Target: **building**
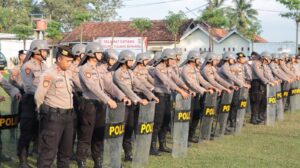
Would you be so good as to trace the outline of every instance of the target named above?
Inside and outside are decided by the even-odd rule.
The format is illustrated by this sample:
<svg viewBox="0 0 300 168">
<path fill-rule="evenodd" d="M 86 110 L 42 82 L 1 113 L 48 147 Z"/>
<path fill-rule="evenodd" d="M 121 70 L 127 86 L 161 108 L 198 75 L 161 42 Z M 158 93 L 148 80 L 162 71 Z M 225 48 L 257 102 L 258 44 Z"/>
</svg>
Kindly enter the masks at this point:
<svg viewBox="0 0 300 168">
<path fill-rule="evenodd" d="M 153 53 L 161 51 L 165 48 L 174 48 L 175 45 L 183 49 L 186 54 L 189 50 L 212 51 L 220 54 L 226 51 L 238 52 L 242 51 L 248 54 L 252 51 L 252 42 L 248 39 L 244 37 L 238 32 L 236 30 L 228 31 L 224 29 L 220 29 L 214 28 L 210 29 L 209 26 L 203 23 L 191 19 L 184 22 L 177 35 L 178 39 L 175 43 L 174 41 L 174 37 L 166 28 L 164 20 L 152 20 L 152 29 L 142 35 L 147 38 L 147 50 Z M 72 44 L 80 42 L 81 38 L 83 43 L 94 41 L 100 37 L 142 37 L 141 33 L 130 27 L 131 21 L 119 21 L 115 22 L 87 22 L 82 25 L 82 30 L 79 26 L 72 31 L 66 34 L 61 42 L 64 44 Z M 256 43 L 265 43 L 268 41 L 257 35 L 254 41 Z"/>
</svg>

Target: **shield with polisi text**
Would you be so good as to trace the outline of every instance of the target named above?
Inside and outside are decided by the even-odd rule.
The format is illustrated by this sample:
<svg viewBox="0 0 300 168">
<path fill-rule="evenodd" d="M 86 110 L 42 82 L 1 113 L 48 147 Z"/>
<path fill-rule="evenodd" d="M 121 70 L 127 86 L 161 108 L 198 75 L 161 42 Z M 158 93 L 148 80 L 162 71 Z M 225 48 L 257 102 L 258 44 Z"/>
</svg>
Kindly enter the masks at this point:
<svg viewBox="0 0 300 168">
<path fill-rule="evenodd" d="M 270 86 L 272 85 L 267 85 L 267 102 L 266 119 L 266 124 L 267 126 L 271 126 L 274 125 L 276 118 L 276 105 L 277 107 L 276 90 L 277 90 L 276 87 Z"/>
<path fill-rule="evenodd" d="M 229 114 L 229 113 L 231 109 L 231 104 L 233 96 L 233 92 L 231 93 L 223 92 L 222 95 L 218 110 L 217 124 L 215 128 L 216 137 L 222 137 L 224 134 L 226 129 L 227 121 Z"/>
<path fill-rule="evenodd" d="M 179 94 L 177 94 L 175 100 L 174 116 L 173 133 L 173 141 L 172 156 L 173 158 L 177 158 L 186 156 L 187 152 L 188 142 L 189 122 L 191 117 L 191 96 L 188 97 L 188 99 L 183 99 L 183 97 Z"/>
<path fill-rule="evenodd" d="M 120 168 L 121 166 L 121 159 L 122 145 L 123 137 L 125 130 L 125 126 L 124 122 L 125 116 L 125 107 L 124 103 L 117 103 L 117 107 L 116 109 L 112 109 L 108 107 L 106 109 L 106 116 L 105 137 L 104 142 L 103 163 L 103 167 L 116 168 Z"/>
<path fill-rule="evenodd" d="M 135 137 L 133 155 L 132 167 L 135 168 L 141 168 L 147 165 L 149 156 L 150 147 L 154 122 L 153 124 L 155 109 L 155 102 L 151 101 L 153 102 L 149 102 L 146 106 L 140 105 L 139 110 L 138 119 L 138 123 L 135 132 Z"/>
<path fill-rule="evenodd" d="M 283 98 L 281 86 L 281 84 L 280 84 L 276 86 L 276 97 L 277 101 L 276 108 L 276 120 L 279 121 L 283 121 L 284 117 L 284 112 L 283 101 L 282 97 Z"/>
<path fill-rule="evenodd" d="M 248 100 L 249 90 L 247 88 L 241 87 L 243 88 L 240 88 L 238 95 L 239 95 L 238 104 L 238 108 L 236 116 L 235 133 L 236 134 L 237 134 L 241 133 L 244 122 L 247 105 L 247 101 L 248 103 L 247 98 Z"/>
<path fill-rule="evenodd" d="M 206 93 L 205 95 L 205 99 L 203 112 L 200 125 L 200 137 L 199 141 L 206 140 L 210 140 L 211 135 L 212 131 L 212 126 L 214 117 L 216 113 L 217 95 L 217 93 L 213 93 L 213 94 Z"/>
</svg>

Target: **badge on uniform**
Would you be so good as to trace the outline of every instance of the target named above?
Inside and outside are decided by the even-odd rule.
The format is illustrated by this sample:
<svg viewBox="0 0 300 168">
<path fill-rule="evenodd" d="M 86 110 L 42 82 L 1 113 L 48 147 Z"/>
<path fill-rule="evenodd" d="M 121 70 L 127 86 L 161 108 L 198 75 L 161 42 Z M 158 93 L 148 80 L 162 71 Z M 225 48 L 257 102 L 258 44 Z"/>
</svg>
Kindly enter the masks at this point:
<svg viewBox="0 0 300 168">
<path fill-rule="evenodd" d="M 51 77 L 48 76 L 44 76 L 43 87 L 48 87 L 50 83 Z"/>
<path fill-rule="evenodd" d="M 30 74 L 31 70 L 31 69 L 27 67 L 26 69 L 25 67 L 25 72 L 28 76 Z"/>
<path fill-rule="evenodd" d="M 85 72 L 85 76 L 88 78 L 91 78 L 91 73 L 89 72 Z"/>
</svg>

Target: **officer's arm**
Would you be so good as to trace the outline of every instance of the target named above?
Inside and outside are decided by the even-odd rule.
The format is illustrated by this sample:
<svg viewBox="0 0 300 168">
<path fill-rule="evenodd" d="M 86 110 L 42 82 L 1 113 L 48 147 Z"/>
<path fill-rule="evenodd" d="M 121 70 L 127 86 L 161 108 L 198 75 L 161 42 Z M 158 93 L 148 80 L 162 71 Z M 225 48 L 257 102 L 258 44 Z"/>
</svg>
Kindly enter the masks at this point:
<svg viewBox="0 0 300 168">
<path fill-rule="evenodd" d="M 142 92 L 147 98 L 147 99 L 151 101 L 151 100 L 155 98 L 155 95 L 144 85 L 143 84 L 140 80 L 141 79 L 139 79 L 135 77 L 133 77 L 133 79 L 134 87 L 142 91 Z"/>
<path fill-rule="evenodd" d="M 185 84 L 179 77 L 175 72 L 176 71 L 172 71 L 171 74 L 172 79 L 174 80 L 177 85 L 178 86 L 179 86 L 184 89 L 188 90 L 188 88 Z"/>
<path fill-rule="evenodd" d="M 199 80 L 200 85 L 207 89 L 213 88 L 215 86 L 213 86 L 207 81 L 203 78 L 200 72 L 197 72 L 196 74 Z"/>
<path fill-rule="evenodd" d="M 170 87 L 171 90 L 177 90 L 178 88 L 178 87 L 172 80 L 162 73 L 161 74 L 160 70 L 157 68 L 154 69 L 154 74 L 158 77 L 163 84 L 164 85 Z"/>
<path fill-rule="evenodd" d="M 276 69 L 276 65 L 273 63 L 272 63 L 268 66 L 270 66 L 270 68 L 274 75 L 275 76 L 284 81 L 288 81 L 290 79 L 286 78 L 286 76 L 280 71 L 279 67 L 278 69 Z"/>
<path fill-rule="evenodd" d="M 258 67 L 257 63 L 253 63 L 252 65 L 253 71 L 257 76 L 264 84 L 268 84 L 269 83 L 268 79 L 265 78 L 263 74 L 263 71 Z"/>
<path fill-rule="evenodd" d="M 290 77 L 295 78 L 295 75 L 289 70 L 285 64 L 281 64 L 280 66 L 283 71 L 290 76 Z"/>
<path fill-rule="evenodd" d="M 152 76 L 151 76 L 149 72 L 147 74 L 147 82 L 148 80 L 150 84 L 153 85 L 154 85 L 154 80 Z"/>
<path fill-rule="evenodd" d="M 2 75 L 0 75 L 0 83 L 2 88 L 12 97 L 13 97 L 17 94 L 20 93 L 18 89 L 12 85 L 6 80 L 4 79 Z"/>
<path fill-rule="evenodd" d="M 109 75 L 104 75 L 103 82 L 105 91 L 111 95 L 112 96 L 116 98 L 121 101 L 125 98 L 125 94 L 114 84 L 112 78 L 110 77 L 107 76 Z"/>
<path fill-rule="evenodd" d="M 229 89 L 232 85 L 221 77 L 219 75 L 217 71 L 215 70 L 214 69 L 214 73 L 216 81 L 217 81 L 226 88 Z"/>
<path fill-rule="evenodd" d="M 223 67 L 222 65 L 221 71 L 226 77 L 240 87 L 243 87 L 244 85 L 243 81 L 240 80 L 234 75 L 230 72 L 230 66 L 228 65 L 229 66 L 224 65 Z M 234 65 L 232 68 L 236 69 L 236 68 Z"/>
<path fill-rule="evenodd" d="M 93 93 L 97 96 L 97 98 L 105 104 L 107 104 L 110 99 L 101 89 L 99 84 L 97 85 L 95 85 L 94 80 L 93 81 L 91 71 L 88 70 L 83 67 L 81 67 L 79 72 L 79 76 L 84 83 L 87 88 Z"/>
<path fill-rule="evenodd" d="M 142 99 L 140 98 L 134 93 L 132 89 L 125 84 L 123 80 L 125 79 L 121 79 L 121 71 L 116 71 L 114 74 L 113 78 L 113 82 L 117 85 L 130 100 L 136 104 Z"/>
<path fill-rule="evenodd" d="M 67 73 L 69 73 L 71 77 L 72 78 L 70 78 L 75 85 L 77 87 L 81 90 L 82 90 L 81 81 L 80 83 L 79 74 L 78 72 L 73 72 L 72 70 L 68 70 Z"/>
<path fill-rule="evenodd" d="M 202 94 L 205 92 L 205 89 L 201 87 L 197 81 L 198 80 L 194 80 L 190 77 L 194 74 L 191 74 L 196 72 L 194 72 L 188 71 L 190 70 L 186 67 L 185 66 L 182 70 L 182 73 L 181 74 L 183 79 L 190 88 L 195 91 Z"/>
<path fill-rule="evenodd" d="M 23 67 L 22 65 L 21 74 L 21 78 L 23 82 L 24 88 L 25 91 L 26 89 L 29 93 L 33 94 L 35 93 L 35 89 L 33 87 L 33 75 L 31 67 L 28 65 L 24 65 Z"/>
<path fill-rule="evenodd" d="M 220 90 L 225 90 L 226 88 L 221 85 L 214 79 L 213 75 L 209 74 L 208 69 L 207 67 L 204 67 L 202 71 L 203 78 L 204 76 L 206 80 L 207 78 L 207 81 Z"/>
<path fill-rule="evenodd" d="M 53 76 L 51 76 L 47 73 L 46 72 L 42 75 L 41 75 L 39 84 L 36 91 L 34 96 L 37 108 L 38 110 L 39 108 L 43 103 L 46 95 L 50 87 L 53 83 L 53 78 L 54 80 Z"/>
<path fill-rule="evenodd" d="M 19 74 L 19 70 L 15 68 L 13 70 L 12 68 L 9 78 L 9 82 L 15 86 L 19 88 L 23 87 L 22 86 L 21 87 L 17 81 L 17 78 Z"/>
</svg>

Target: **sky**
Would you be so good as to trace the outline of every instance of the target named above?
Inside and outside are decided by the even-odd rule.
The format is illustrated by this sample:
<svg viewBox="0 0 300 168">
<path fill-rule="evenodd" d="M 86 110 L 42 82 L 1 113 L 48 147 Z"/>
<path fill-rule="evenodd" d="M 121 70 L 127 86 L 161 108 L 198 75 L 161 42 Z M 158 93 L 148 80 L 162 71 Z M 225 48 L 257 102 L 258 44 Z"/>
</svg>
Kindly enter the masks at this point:
<svg viewBox="0 0 300 168">
<path fill-rule="evenodd" d="M 164 19 L 167 14 L 168 16 L 168 11 L 172 11 L 177 12 L 181 10 L 186 13 L 187 17 L 194 18 L 202 12 L 198 10 L 204 9 L 204 5 L 208 2 L 205 0 L 124 0 L 124 7 L 123 7 L 117 11 L 120 16 L 116 19 L 125 20 L 129 20 L 133 18 L 140 17 L 146 17 L 150 19 L 155 20 Z M 286 18 L 282 18 L 279 14 L 282 12 L 288 11 L 284 6 L 274 0 L 253 0 L 253 8 L 258 10 L 258 18 L 261 22 L 263 32 L 262 30 L 261 36 L 270 42 L 295 41 L 296 30 L 296 25 L 294 21 Z M 232 0 L 227 0 L 225 3 L 226 6 L 233 6 Z M 193 12 L 189 12 L 190 9 Z M 164 2 L 166 3 L 159 3 Z"/>
</svg>

